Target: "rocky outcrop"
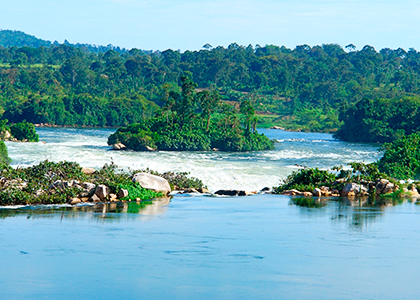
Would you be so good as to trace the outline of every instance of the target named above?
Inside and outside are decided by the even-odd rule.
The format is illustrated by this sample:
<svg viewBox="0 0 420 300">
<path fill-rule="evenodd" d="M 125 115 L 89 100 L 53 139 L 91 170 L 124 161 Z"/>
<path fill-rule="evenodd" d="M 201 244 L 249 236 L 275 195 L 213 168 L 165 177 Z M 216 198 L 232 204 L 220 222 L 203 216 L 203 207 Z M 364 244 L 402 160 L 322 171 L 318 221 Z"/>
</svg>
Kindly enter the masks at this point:
<svg viewBox="0 0 420 300">
<path fill-rule="evenodd" d="M 375 187 L 376 192 L 376 195 L 391 193 L 395 191 L 395 185 L 388 180 L 386 179 L 380 179 L 377 183 Z"/>
<path fill-rule="evenodd" d="M 171 189 L 168 181 L 162 177 L 143 172 L 141 173 L 136 173 L 133 177 L 133 182 L 138 183 L 144 188 L 147 189 L 152 190 L 156 192 L 160 192 L 164 195 L 168 195 L 171 191 Z"/>
<path fill-rule="evenodd" d="M 368 192 L 368 188 L 365 186 L 360 184 L 352 183 L 347 183 L 342 189 L 340 192 L 340 195 L 344 197 L 350 197 L 358 195 L 365 196 L 369 194 Z"/>
<path fill-rule="evenodd" d="M 126 150 L 126 146 L 124 144 L 120 143 L 117 143 L 112 145 L 113 150 Z"/>
<path fill-rule="evenodd" d="M 215 195 L 226 196 L 246 196 L 256 194 L 256 192 L 252 192 L 243 190 L 219 190 L 215 192 Z"/>
</svg>

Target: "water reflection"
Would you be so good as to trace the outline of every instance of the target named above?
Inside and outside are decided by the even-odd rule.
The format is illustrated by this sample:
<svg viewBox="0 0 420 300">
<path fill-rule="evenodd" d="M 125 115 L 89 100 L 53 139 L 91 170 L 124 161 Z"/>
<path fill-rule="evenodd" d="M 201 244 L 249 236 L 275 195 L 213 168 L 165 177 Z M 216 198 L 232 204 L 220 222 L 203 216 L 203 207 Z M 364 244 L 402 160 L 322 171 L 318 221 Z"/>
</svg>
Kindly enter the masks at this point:
<svg viewBox="0 0 420 300">
<path fill-rule="evenodd" d="M 309 209 L 313 213 L 318 211 L 321 213 L 325 213 L 319 208 L 323 208 L 328 205 L 331 210 L 331 220 L 338 225 L 344 222 L 347 222 L 350 229 L 355 230 L 361 230 L 375 222 L 381 220 L 387 208 L 409 202 L 419 204 L 420 202 L 416 202 L 416 199 L 369 197 L 341 198 L 325 198 L 303 197 L 293 197 L 290 202 L 291 205 L 295 205 L 305 210 Z"/>
<path fill-rule="evenodd" d="M 0 219 L 5 218 L 18 216 L 26 213 L 28 219 L 31 218 L 53 218 L 61 213 L 61 218 L 82 218 L 88 216 L 98 219 L 107 220 L 112 220 L 119 219 L 128 215 L 128 214 L 132 215 L 153 216 L 165 214 L 168 208 L 170 202 L 170 198 L 166 197 L 164 198 L 159 198 L 148 201 L 130 202 L 119 202 L 103 203 L 92 205 L 87 205 L 73 206 L 67 205 L 61 206 L 57 205 L 31 206 L 27 206 L 16 209 L 9 209 L 6 207 L 0 208 Z"/>
</svg>

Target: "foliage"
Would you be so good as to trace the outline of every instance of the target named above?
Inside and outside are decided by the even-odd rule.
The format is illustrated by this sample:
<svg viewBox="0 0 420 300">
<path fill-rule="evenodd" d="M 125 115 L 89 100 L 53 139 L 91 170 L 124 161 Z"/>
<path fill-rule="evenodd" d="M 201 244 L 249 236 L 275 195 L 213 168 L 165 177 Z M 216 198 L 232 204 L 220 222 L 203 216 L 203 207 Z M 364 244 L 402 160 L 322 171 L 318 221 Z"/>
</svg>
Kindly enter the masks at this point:
<svg viewBox="0 0 420 300">
<path fill-rule="evenodd" d="M 420 97 L 405 97 L 398 99 L 385 99 L 373 100 L 365 98 L 347 108 L 342 108 L 340 115 L 340 119 L 345 123 L 335 135 L 337 138 L 348 141 L 361 142 L 377 142 L 381 143 L 393 141 L 405 135 L 420 131 Z"/>
<path fill-rule="evenodd" d="M 384 179 L 389 178 L 389 176 L 380 172 L 376 163 L 369 164 L 354 162 L 348 164 L 351 168 L 345 171 L 342 166 L 332 168 L 331 171 L 325 170 L 320 170 L 317 168 L 305 168 L 294 172 L 285 179 L 280 186 L 273 188 L 275 193 L 280 193 L 286 190 L 295 189 L 301 191 L 313 192 L 314 189 L 322 186 L 333 187 L 339 189 L 344 186 L 345 183 L 363 183 L 375 181 L 384 178 Z"/>
<path fill-rule="evenodd" d="M 317 168 L 314 169 L 310 168 L 304 168 L 289 175 L 281 186 L 275 188 L 275 192 L 279 193 L 285 190 L 296 189 L 302 191 L 308 191 L 312 192 L 315 187 L 319 187 L 323 185 L 328 185 L 336 179 L 336 176 L 328 171 L 324 170 L 320 170 Z"/>
<path fill-rule="evenodd" d="M 6 146 L 4 142 L 5 141 L 0 141 L 0 165 L 6 165 L 10 164 L 11 160 L 8 155 L 8 151 Z"/>
<path fill-rule="evenodd" d="M 125 126 L 142 120 L 142 115 L 154 115 L 152 102 L 167 108 L 173 104 L 161 99 L 173 92 L 179 92 L 176 87 L 180 82 L 181 77 L 188 72 L 200 91 L 219 90 L 221 100 L 240 106 L 248 101 L 254 107 L 256 115 L 273 116 L 274 124 L 288 128 L 315 131 L 330 131 L 338 128 L 339 122 L 334 114 L 341 107 L 347 107 L 362 99 L 397 99 L 420 94 L 420 54 L 416 50 L 392 49 L 385 48 L 379 51 L 368 45 L 359 50 L 351 49 L 347 52 L 337 44 L 326 44 L 318 46 L 299 45 L 293 49 L 273 45 L 259 46 L 243 46 L 233 43 L 226 48 L 222 47 L 207 48 L 201 50 L 180 52 L 169 49 L 164 51 L 149 52 L 136 49 L 126 50 L 115 47 L 94 47 L 90 45 L 53 44 L 41 47 L 37 44 L 26 43 L 19 44 L 20 39 L 30 41 L 29 36 L 21 36 L 16 32 L 0 32 L 13 34 L 8 38 L 14 47 L 0 48 L 0 114 L 4 112 L 4 117 L 15 123 L 24 120 L 34 123 L 48 123 L 62 125 L 109 126 Z M 210 103 L 211 93 L 203 93 L 201 98 L 211 105 L 203 106 L 202 119 L 208 121 L 215 105 Z M 178 108 L 187 115 L 180 114 L 181 119 L 191 113 L 188 93 L 183 93 Z M 247 119 L 244 128 L 253 124 L 253 120 Z M 388 133 L 380 131 L 378 137 Z"/>
<path fill-rule="evenodd" d="M 39 137 L 37 133 L 36 132 L 34 124 L 25 122 L 10 125 L 11 135 L 18 140 L 23 141 L 33 142 L 37 142 L 39 141 Z"/>
<path fill-rule="evenodd" d="M 107 164 L 102 168 L 87 176 L 76 162 L 57 162 L 44 161 L 36 165 L 25 168 L 13 168 L 5 164 L 0 165 L 0 205 L 50 204 L 64 203 L 68 203 L 69 199 L 77 196 L 82 191 L 75 185 L 65 188 L 55 185 L 60 181 L 68 181 L 75 180 L 80 182 L 88 182 L 98 185 L 106 185 L 109 189 L 109 193 L 118 193 L 122 187 L 129 191 L 129 199 L 135 200 L 137 198 L 144 200 L 162 196 L 162 194 L 147 190 L 132 181 L 132 175 L 140 171 L 124 172 L 113 163 Z M 200 188 L 204 187 L 202 181 L 193 177 L 187 177 L 188 173 L 183 172 L 177 173 L 171 172 L 159 173 L 148 169 L 143 171 L 166 178 L 172 187 L 181 188 Z"/>
<path fill-rule="evenodd" d="M 132 179 L 129 175 L 125 173 L 115 165 L 113 162 L 109 164 L 106 164 L 99 170 L 90 175 L 89 180 L 94 183 L 98 185 L 102 184 L 107 186 L 110 190 L 110 193 L 116 193 L 120 190 L 120 185 L 128 185 L 132 183 Z"/>
<path fill-rule="evenodd" d="M 118 185 L 120 189 L 124 189 L 128 191 L 128 196 L 120 200 L 135 200 L 138 198 L 142 200 L 147 200 L 155 198 L 162 197 L 162 193 L 158 192 L 160 193 L 154 191 L 143 188 L 139 183 L 135 183 L 132 182 L 125 184 L 120 184 Z"/>
<path fill-rule="evenodd" d="M 156 117 L 118 129 L 116 133 L 112 134 L 107 141 L 109 145 L 120 143 L 124 144 L 128 149 L 139 151 L 154 149 L 172 151 L 206 151 L 216 148 L 223 151 L 249 151 L 274 149 L 273 143 L 265 136 L 257 133 L 255 127 L 256 121 L 255 112 L 249 101 L 242 102 L 241 108 L 244 118 L 244 125 L 241 129 L 239 118 L 235 112 L 234 108 L 226 104 L 214 107 L 211 105 L 218 105 L 219 95 L 215 92 L 194 92 L 195 83 L 186 75 L 181 78 L 182 85 L 180 94 L 172 90 L 166 97 L 164 108 Z M 212 120 L 212 112 L 218 110 L 218 116 Z"/>
<path fill-rule="evenodd" d="M 382 150 L 385 150 L 383 157 L 378 162 L 378 168 L 383 172 L 388 174 L 392 177 L 399 179 L 420 179 L 420 133 L 414 133 L 408 136 L 404 136 L 393 142 L 384 144 Z"/>
<path fill-rule="evenodd" d="M 83 174 L 82 169 L 77 163 L 65 162 L 53 163 L 55 162 L 44 161 L 37 165 L 27 168 L 19 168 L 15 169 L 9 166 L 2 165 L 0 175 L 3 179 L 2 185 L 7 181 L 14 183 L 7 187 L 3 187 L 0 193 L 0 205 L 12 205 L 36 203 L 41 203 L 45 204 L 54 203 L 65 203 L 72 197 L 77 195 L 78 189 L 73 187 L 66 189 L 59 193 L 51 193 L 47 192 L 50 188 L 51 184 L 58 180 L 66 180 L 70 179 L 83 180 L 87 177 Z M 36 196 L 34 196 L 38 192 L 40 193 Z"/>
<path fill-rule="evenodd" d="M 206 188 L 206 187 L 200 179 L 193 177 L 189 177 L 190 172 L 173 172 L 169 171 L 167 172 L 161 173 L 151 170 L 147 168 L 142 170 L 132 172 L 133 174 L 139 172 L 144 172 L 149 173 L 153 175 L 159 176 L 164 178 L 168 181 L 170 185 L 172 190 L 178 189 L 197 188 Z"/>
</svg>

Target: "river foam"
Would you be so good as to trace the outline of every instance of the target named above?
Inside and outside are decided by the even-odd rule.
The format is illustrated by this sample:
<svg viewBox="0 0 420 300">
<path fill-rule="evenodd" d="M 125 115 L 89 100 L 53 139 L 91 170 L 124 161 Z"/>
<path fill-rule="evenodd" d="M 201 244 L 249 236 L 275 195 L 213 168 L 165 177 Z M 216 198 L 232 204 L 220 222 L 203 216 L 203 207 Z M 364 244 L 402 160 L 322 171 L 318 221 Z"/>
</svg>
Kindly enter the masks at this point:
<svg viewBox="0 0 420 300">
<path fill-rule="evenodd" d="M 84 166 L 99 169 L 106 163 L 113 162 L 123 169 L 138 170 L 148 168 L 161 172 L 169 171 L 188 172 L 193 176 L 201 179 L 208 187 L 213 192 L 219 189 L 236 189 L 257 190 L 278 185 L 279 181 L 303 166 L 315 167 L 326 169 L 336 165 L 344 165 L 353 161 L 359 161 L 372 162 L 381 156 L 376 145 L 348 143 L 335 140 L 330 134 L 316 133 L 288 132 L 277 130 L 259 130 L 270 138 L 283 142 L 276 142 L 276 148 L 272 151 L 264 151 L 237 153 L 217 152 L 170 152 L 166 151 L 154 152 L 114 151 L 107 144 L 107 138 L 115 130 L 107 129 L 42 128 L 36 128 L 42 142 L 36 143 L 20 143 L 6 142 L 12 162 L 12 166 L 27 166 L 35 164 L 47 159 L 53 161 L 75 161 Z"/>
</svg>

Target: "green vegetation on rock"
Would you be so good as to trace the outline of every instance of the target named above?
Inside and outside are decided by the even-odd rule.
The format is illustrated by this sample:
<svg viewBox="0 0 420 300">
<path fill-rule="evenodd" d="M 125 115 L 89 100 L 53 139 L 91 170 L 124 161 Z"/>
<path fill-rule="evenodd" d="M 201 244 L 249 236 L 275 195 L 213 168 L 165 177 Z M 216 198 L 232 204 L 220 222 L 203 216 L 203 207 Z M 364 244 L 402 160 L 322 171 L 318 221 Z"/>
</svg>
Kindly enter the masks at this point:
<svg viewBox="0 0 420 300">
<path fill-rule="evenodd" d="M 218 92 L 206 90 L 196 93 L 195 89 L 196 85 L 187 74 L 181 77 L 181 92 L 169 91 L 165 98 L 165 103 L 160 114 L 153 118 L 147 119 L 140 123 L 133 124 L 119 129 L 108 138 L 108 145 L 122 144 L 128 149 L 139 151 L 156 150 L 179 151 L 207 151 L 215 148 L 222 151 L 240 151 L 269 150 L 274 148 L 273 142 L 263 135 L 258 134 L 255 127 L 257 121 L 254 109 L 249 101 L 243 101 L 240 105 L 240 111 L 242 119 L 242 127 L 239 116 L 233 107 L 227 104 L 220 103 Z"/>
<path fill-rule="evenodd" d="M 117 194 L 123 187 L 129 191 L 128 199 L 133 200 L 140 198 L 144 200 L 162 196 L 161 194 L 142 188 L 137 184 L 133 183 L 133 174 L 137 173 L 142 171 L 124 172 L 113 163 L 104 165 L 104 167 L 90 174 L 86 174 L 80 166 L 74 162 L 56 162 L 44 161 L 36 165 L 24 168 L 14 168 L 2 163 L 0 170 L 0 205 L 52 204 L 69 203 L 72 198 L 79 197 L 82 193 L 86 197 L 91 197 L 93 192 L 91 189 L 88 193 L 82 188 L 86 182 L 94 186 L 105 185 L 110 193 Z M 167 172 L 163 174 L 166 178 L 171 186 L 183 185 L 184 188 L 198 188 L 203 186 L 202 182 L 196 178 L 189 178 L 187 173 L 177 173 Z M 147 170 L 147 172 L 157 175 L 155 171 Z"/>
</svg>

